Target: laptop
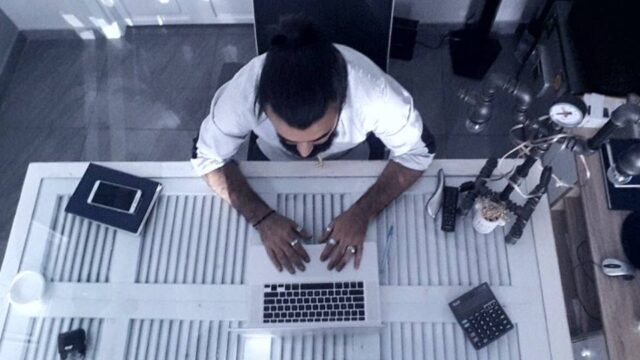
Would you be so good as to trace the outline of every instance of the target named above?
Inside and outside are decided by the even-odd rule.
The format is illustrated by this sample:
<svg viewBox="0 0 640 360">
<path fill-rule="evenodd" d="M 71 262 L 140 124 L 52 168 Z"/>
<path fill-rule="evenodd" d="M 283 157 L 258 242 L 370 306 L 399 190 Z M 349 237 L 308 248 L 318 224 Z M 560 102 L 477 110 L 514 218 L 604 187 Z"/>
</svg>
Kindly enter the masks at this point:
<svg viewBox="0 0 640 360">
<path fill-rule="evenodd" d="M 307 329 L 335 329 L 339 328 L 368 329 L 381 327 L 381 320 L 377 244 L 372 241 L 365 241 L 363 257 L 358 271 L 353 266 L 353 259 L 341 272 L 326 270 L 327 263 L 319 260 L 324 244 L 316 245 L 304 245 L 311 259 L 304 272 L 289 273 L 285 270 L 279 273 L 271 262 L 262 245 L 249 246 L 246 266 L 247 282 L 250 287 L 249 320 L 245 329 L 290 329 L 294 330 Z"/>
</svg>

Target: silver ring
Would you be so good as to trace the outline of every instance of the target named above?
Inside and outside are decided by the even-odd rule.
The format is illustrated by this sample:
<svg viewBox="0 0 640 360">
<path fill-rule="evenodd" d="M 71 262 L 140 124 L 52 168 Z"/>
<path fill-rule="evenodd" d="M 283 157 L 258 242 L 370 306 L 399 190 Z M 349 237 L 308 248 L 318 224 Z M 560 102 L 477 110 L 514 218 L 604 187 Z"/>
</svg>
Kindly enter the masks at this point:
<svg viewBox="0 0 640 360">
<path fill-rule="evenodd" d="M 302 226 L 298 226 L 296 229 L 296 232 L 300 233 L 303 229 L 303 228 Z"/>
<path fill-rule="evenodd" d="M 338 243 L 337 240 L 336 240 L 332 238 L 331 237 L 328 241 L 328 244 L 333 246 L 337 244 Z"/>
<path fill-rule="evenodd" d="M 334 229 L 330 226 L 327 226 L 325 230 L 327 231 L 325 232 L 330 232 Z"/>
<path fill-rule="evenodd" d="M 293 247 L 294 247 L 299 243 L 299 239 L 295 238 L 297 239 L 295 239 L 290 242 L 290 246 Z"/>
<path fill-rule="evenodd" d="M 347 250 L 348 250 L 352 253 L 350 254 L 355 254 L 357 251 L 356 247 L 351 245 L 350 244 L 347 248 Z"/>
</svg>

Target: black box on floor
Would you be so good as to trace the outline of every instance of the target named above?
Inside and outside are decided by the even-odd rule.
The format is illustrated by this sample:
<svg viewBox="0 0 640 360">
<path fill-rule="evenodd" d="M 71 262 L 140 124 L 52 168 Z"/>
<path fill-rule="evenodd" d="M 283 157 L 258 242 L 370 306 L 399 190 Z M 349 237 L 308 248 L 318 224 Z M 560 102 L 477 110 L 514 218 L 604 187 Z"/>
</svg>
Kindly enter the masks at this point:
<svg viewBox="0 0 640 360">
<path fill-rule="evenodd" d="M 393 17 L 393 24 L 391 37 L 390 56 L 391 58 L 403 60 L 412 60 L 417 36 L 417 28 L 420 21 L 397 17 Z"/>
</svg>

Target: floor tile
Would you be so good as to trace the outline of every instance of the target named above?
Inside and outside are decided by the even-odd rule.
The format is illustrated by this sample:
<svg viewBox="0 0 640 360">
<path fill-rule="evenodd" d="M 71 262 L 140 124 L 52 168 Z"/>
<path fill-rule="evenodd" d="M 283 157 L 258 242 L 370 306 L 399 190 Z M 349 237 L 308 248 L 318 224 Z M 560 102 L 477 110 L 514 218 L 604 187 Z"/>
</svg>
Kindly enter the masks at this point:
<svg viewBox="0 0 640 360">
<path fill-rule="evenodd" d="M 61 127 L 68 123 L 81 123 L 85 116 L 86 86 L 86 78 L 96 78 L 97 67 L 93 66 L 94 58 L 101 56 L 87 49 L 93 47 L 93 43 L 73 40 L 53 41 L 27 41 L 19 63 L 13 75 L 0 105 L 0 128 L 44 128 Z"/>
<path fill-rule="evenodd" d="M 458 135 L 454 136 L 447 136 L 444 141 L 445 145 L 445 149 L 443 154 L 441 154 L 442 158 L 463 159 L 485 159 L 489 157 L 500 157 L 513 148 L 513 145 L 505 141 L 504 136 L 489 136 L 467 135 Z"/>
<path fill-rule="evenodd" d="M 154 129 L 124 129 L 118 130 L 110 129 L 108 130 L 90 130 L 86 132 L 86 140 L 83 152 L 83 160 L 92 161 L 187 161 L 191 156 L 192 140 L 198 133 L 194 130 Z"/>
<path fill-rule="evenodd" d="M 8 238 L 25 176 L 29 163 L 34 162 L 67 161 L 76 161 L 83 160 L 83 150 L 86 138 L 83 130 L 77 129 L 60 129 L 49 131 L 38 129 L 9 129 L 0 131 L 0 189 L 4 189 L 0 193 L 0 202 L 3 206 L 3 211 L 0 212 L 0 247 L 3 247 Z"/>
</svg>

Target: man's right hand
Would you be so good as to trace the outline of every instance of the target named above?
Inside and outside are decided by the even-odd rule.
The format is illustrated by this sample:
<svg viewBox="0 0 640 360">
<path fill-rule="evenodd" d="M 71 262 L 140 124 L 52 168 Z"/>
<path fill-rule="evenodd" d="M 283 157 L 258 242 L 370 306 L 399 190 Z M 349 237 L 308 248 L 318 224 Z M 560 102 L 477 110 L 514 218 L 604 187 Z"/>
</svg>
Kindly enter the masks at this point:
<svg viewBox="0 0 640 360">
<path fill-rule="evenodd" d="M 282 271 L 283 267 L 287 269 L 291 274 L 295 273 L 295 267 L 301 271 L 305 270 L 304 262 L 309 262 L 310 258 L 302 244 L 302 239 L 310 239 L 311 237 L 302 227 L 297 225 L 294 221 L 277 213 L 274 213 L 265 219 L 256 227 L 260 235 L 268 255 L 278 271 Z"/>
<path fill-rule="evenodd" d="M 310 262 L 309 256 L 302 246 L 302 238 L 312 238 L 292 220 L 276 213 L 267 214 L 271 209 L 251 188 L 245 178 L 240 171 L 236 162 L 231 161 L 223 166 L 206 174 L 205 179 L 213 191 L 239 211 L 250 223 L 254 224 L 261 237 L 270 258 L 276 268 L 281 272 L 284 267 L 291 273 L 295 273 L 294 265 L 301 271 L 305 270 L 304 262 Z"/>
</svg>

